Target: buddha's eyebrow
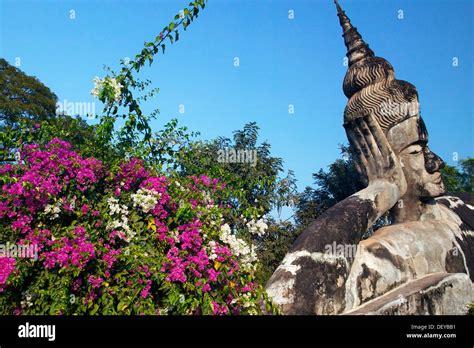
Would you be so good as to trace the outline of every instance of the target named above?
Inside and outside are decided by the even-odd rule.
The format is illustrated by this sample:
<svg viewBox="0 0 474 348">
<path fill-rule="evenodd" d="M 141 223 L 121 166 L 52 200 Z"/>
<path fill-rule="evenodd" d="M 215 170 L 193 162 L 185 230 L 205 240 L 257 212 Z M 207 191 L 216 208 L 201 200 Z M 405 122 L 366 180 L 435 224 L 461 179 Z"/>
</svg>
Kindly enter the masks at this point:
<svg viewBox="0 0 474 348">
<path fill-rule="evenodd" d="M 424 141 L 426 144 L 428 141 L 428 132 L 425 124 L 423 119 L 420 117 L 418 120 L 418 133 L 420 137 L 420 141 Z"/>
<path fill-rule="evenodd" d="M 403 151 L 407 149 L 412 146 L 417 145 L 421 146 L 422 148 L 426 147 L 427 143 L 427 141 L 422 139 L 415 141 L 411 143 L 402 149 L 401 151 Z"/>
<path fill-rule="evenodd" d="M 427 146 L 428 141 L 426 140 L 428 139 L 421 139 L 419 140 L 414 142 L 412 145 L 419 145 L 423 147 Z"/>
</svg>

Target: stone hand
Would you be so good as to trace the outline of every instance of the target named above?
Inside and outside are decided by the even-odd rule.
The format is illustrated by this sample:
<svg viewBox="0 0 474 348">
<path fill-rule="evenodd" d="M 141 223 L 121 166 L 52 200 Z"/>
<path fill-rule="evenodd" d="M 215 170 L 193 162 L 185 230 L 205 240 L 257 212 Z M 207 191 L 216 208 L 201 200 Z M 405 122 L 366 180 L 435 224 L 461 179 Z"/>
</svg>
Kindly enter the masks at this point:
<svg viewBox="0 0 474 348">
<path fill-rule="evenodd" d="M 396 185 L 399 191 L 399 198 L 403 196 L 407 189 L 407 185 L 404 173 L 399 159 L 393 151 L 385 135 L 377 122 L 372 115 L 362 117 L 358 118 L 345 125 L 346 132 L 351 146 L 351 150 L 355 156 L 355 162 L 356 168 L 364 179 L 369 180 L 366 183 L 369 187 L 377 181 L 387 181 Z"/>
</svg>

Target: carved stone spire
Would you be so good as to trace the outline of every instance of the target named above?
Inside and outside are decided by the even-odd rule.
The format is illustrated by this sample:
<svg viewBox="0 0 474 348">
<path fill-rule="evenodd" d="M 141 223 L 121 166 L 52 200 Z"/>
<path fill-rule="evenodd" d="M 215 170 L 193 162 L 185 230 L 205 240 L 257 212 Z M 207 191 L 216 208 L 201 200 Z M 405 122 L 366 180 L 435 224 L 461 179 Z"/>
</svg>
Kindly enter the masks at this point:
<svg viewBox="0 0 474 348">
<path fill-rule="evenodd" d="M 344 40 L 347 50 L 346 56 L 348 57 L 350 66 L 361 60 L 365 58 L 374 56 L 374 52 L 370 49 L 368 44 L 364 40 L 355 27 L 351 24 L 350 20 L 340 6 L 337 0 L 334 0 L 336 6 L 341 27 L 342 27 Z"/>
<path fill-rule="evenodd" d="M 396 124 L 410 117 L 419 115 L 418 95 L 415 86 L 405 81 L 396 79 L 394 70 L 391 64 L 383 58 L 374 56 L 374 53 L 364 41 L 336 0 L 337 13 L 343 32 L 343 36 L 347 51 L 347 56 L 349 60 L 349 66 L 343 82 L 343 92 L 349 99 L 344 112 L 344 124 L 347 125 L 351 120 L 370 114 L 374 116 L 383 130 L 387 131 Z"/>
</svg>

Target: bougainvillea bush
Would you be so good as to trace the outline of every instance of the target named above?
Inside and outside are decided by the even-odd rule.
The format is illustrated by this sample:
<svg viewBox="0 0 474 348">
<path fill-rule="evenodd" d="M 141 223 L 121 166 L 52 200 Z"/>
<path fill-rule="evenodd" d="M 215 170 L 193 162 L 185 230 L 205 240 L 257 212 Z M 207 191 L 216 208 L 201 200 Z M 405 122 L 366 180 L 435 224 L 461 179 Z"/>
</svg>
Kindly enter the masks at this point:
<svg viewBox="0 0 474 348">
<path fill-rule="evenodd" d="M 141 160 L 132 158 L 110 168 L 95 158 L 84 158 L 72 150 L 71 145 L 59 139 L 53 139 L 43 147 L 33 144 L 22 147 L 17 163 L 0 165 L 0 243 L 29 246 L 37 251 L 36 257 L 13 257 L 7 254 L 0 255 L 0 314 L 7 314 L 228 314 L 246 314 L 275 313 L 275 309 L 267 297 L 262 286 L 255 283 L 255 272 L 258 266 L 253 246 L 235 235 L 225 221 L 232 207 L 226 197 L 225 183 L 203 176 L 168 178 L 145 168 Z"/>
</svg>

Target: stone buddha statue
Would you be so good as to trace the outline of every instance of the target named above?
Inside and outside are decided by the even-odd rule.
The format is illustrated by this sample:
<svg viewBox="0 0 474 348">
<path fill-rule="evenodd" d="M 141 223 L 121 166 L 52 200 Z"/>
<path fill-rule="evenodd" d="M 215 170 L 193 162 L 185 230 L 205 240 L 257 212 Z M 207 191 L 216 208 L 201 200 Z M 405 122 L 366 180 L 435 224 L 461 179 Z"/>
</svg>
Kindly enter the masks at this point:
<svg viewBox="0 0 474 348">
<path fill-rule="evenodd" d="M 347 53 L 349 67 L 344 79 L 343 90 L 348 99 L 344 114 L 344 125 L 358 172 L 365 181 L 367 187 L 342 201 L 328 210 L 306 228 L 296 241 L 267 284 L 267 292 L 285 314 L 460 314 L 467 312 L 466 305 L 474 300 L 474 198 L 468 194 L 446 194 L 440 171 L 445 163 L 428 148 L 428 133 L 420 114 L 418 96 L 415 85 L 396 79 L 393 67 L 385 58 L 376 57 L 335 0 Z M 388 211 L 393 224 L 378 229 L 369 239 L 362 240 L 363 233 Z M 351 250 L 350 246 L 356 246 L 356 254 L 334 252 L 334 244 L 342 250 Z"/>
</svg>

